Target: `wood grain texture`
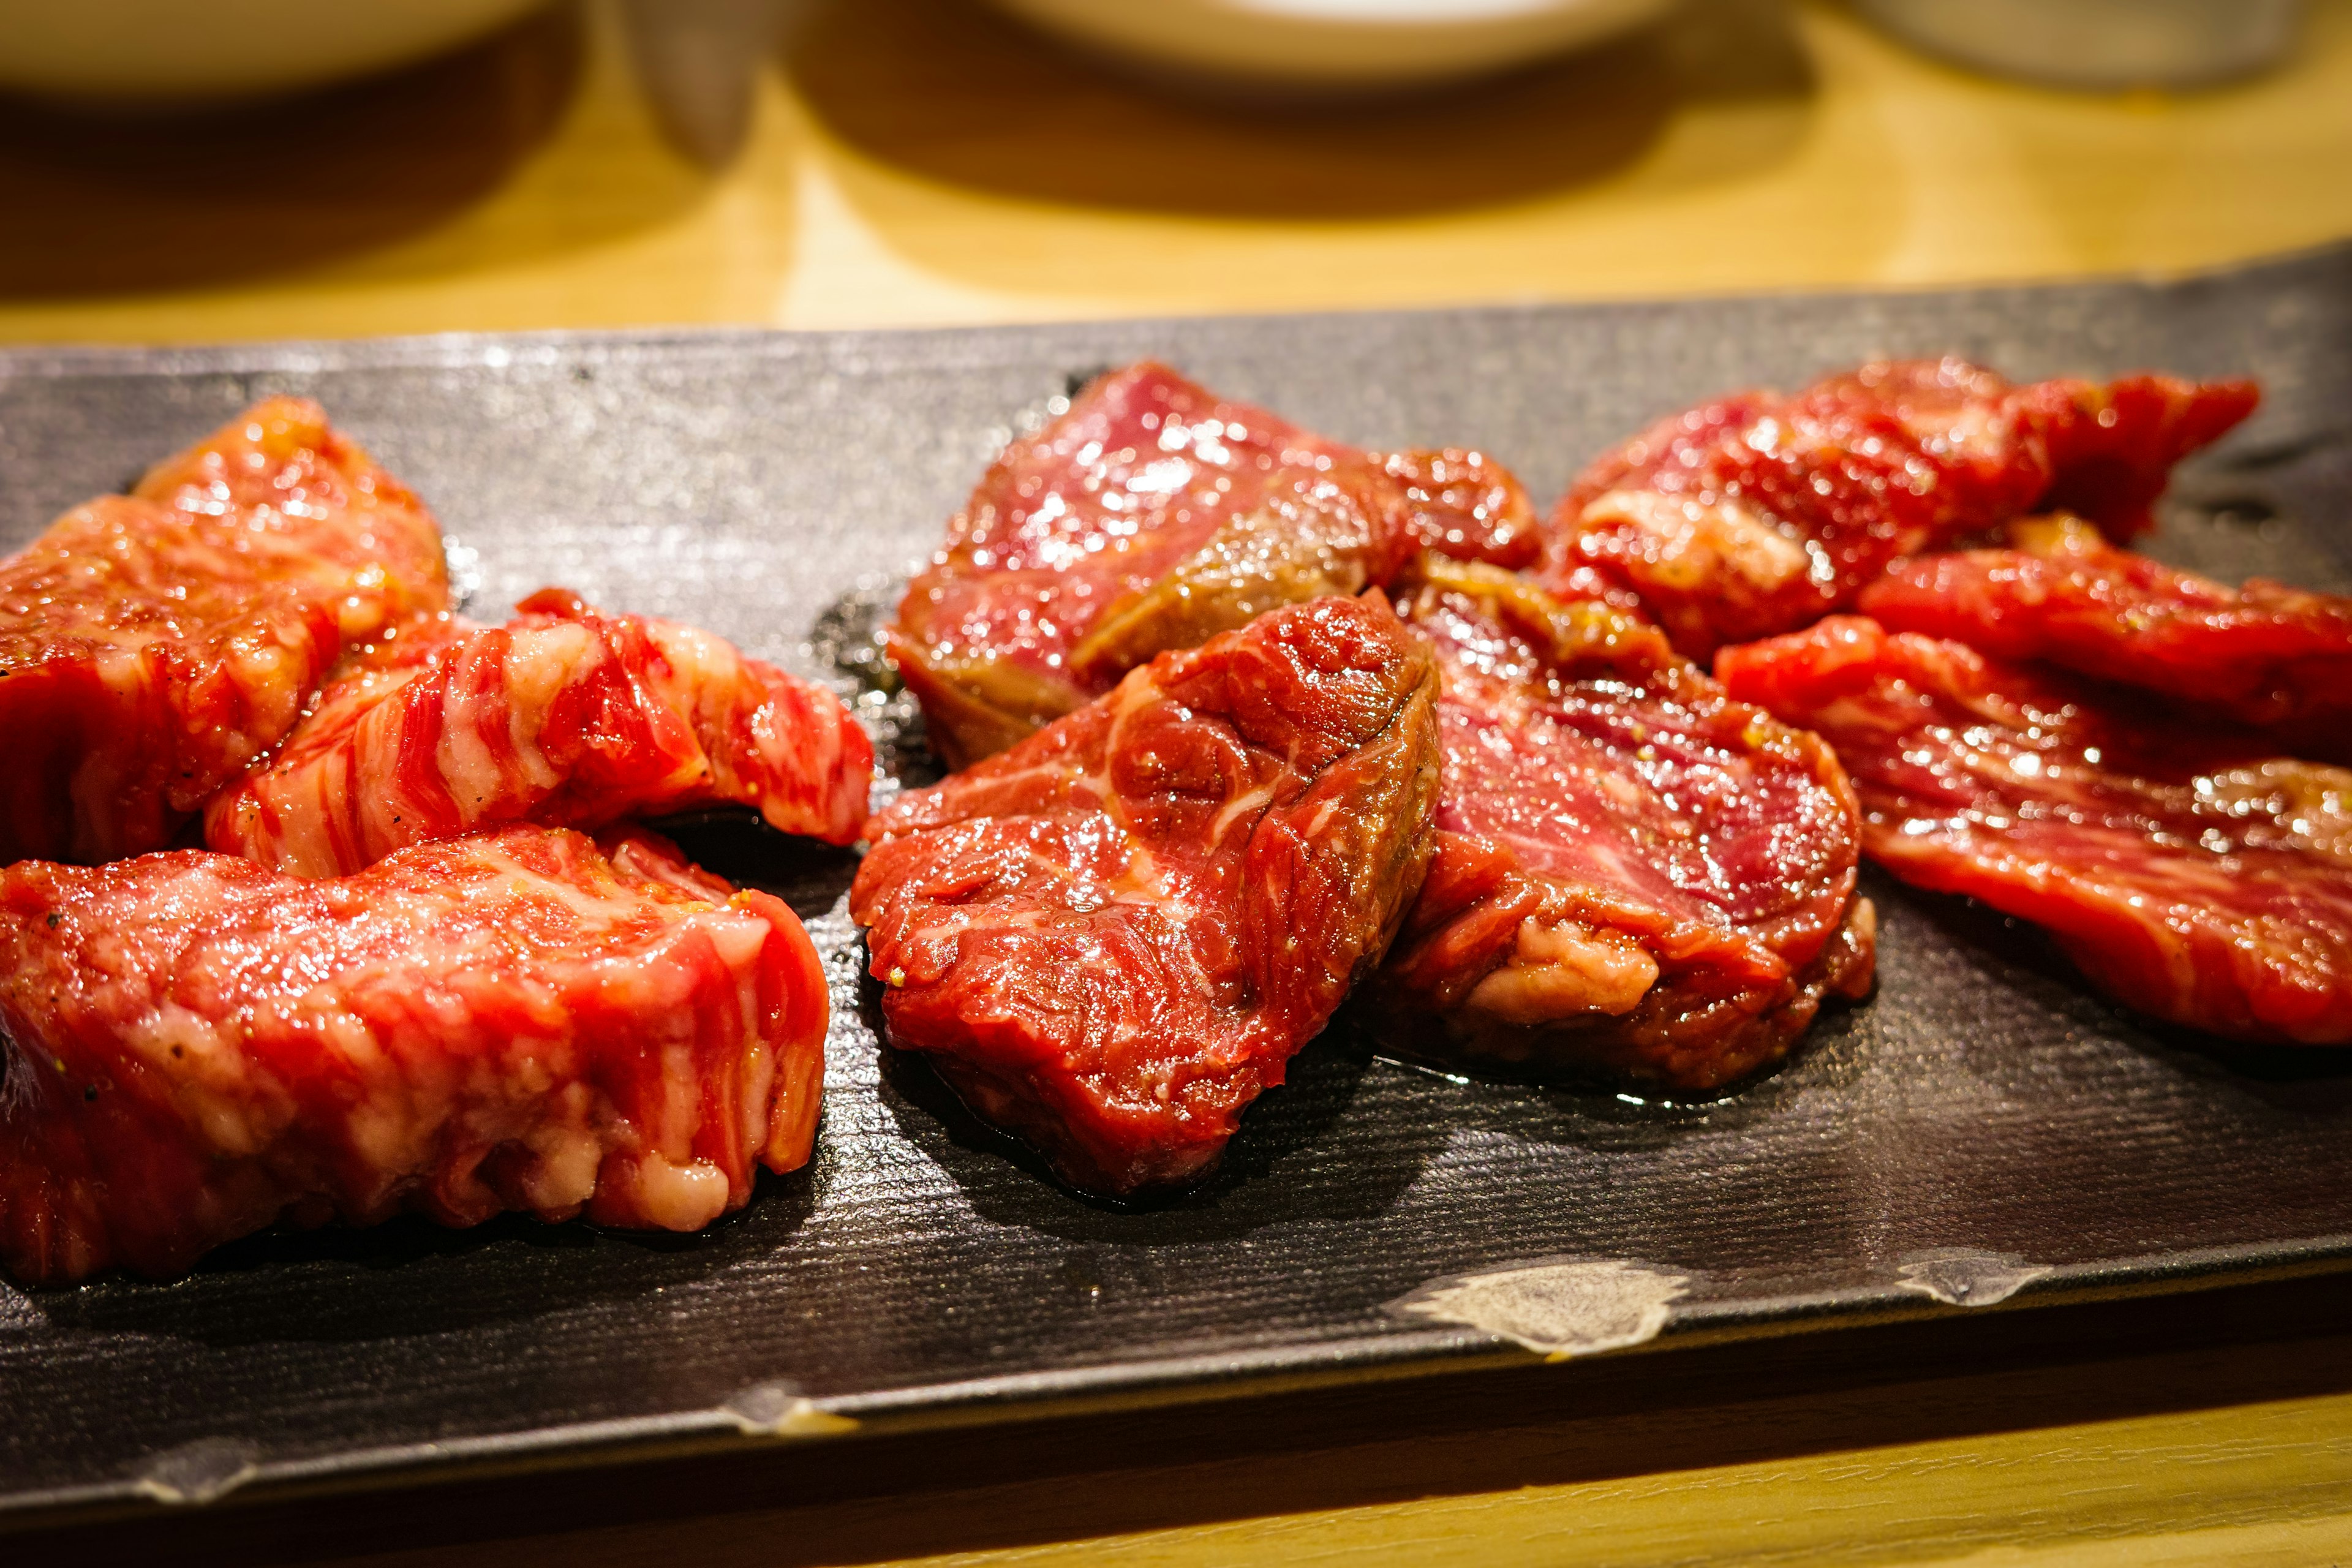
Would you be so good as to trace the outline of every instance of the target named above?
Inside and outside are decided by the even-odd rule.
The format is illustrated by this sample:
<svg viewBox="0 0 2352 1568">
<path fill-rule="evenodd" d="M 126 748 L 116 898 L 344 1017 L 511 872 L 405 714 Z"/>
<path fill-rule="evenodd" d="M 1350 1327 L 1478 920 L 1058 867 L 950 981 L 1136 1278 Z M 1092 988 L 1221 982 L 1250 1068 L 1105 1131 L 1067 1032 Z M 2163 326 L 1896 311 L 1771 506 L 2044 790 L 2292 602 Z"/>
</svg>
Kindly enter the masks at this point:
<svg viewBox="0 0 2352 1568">
<path fill-rule="evenodd" d="M 1428 100 L 1312 112 L 1219 109 L 1133 84 L 1048 47 L 966 0 L 823 0 L 764 80 L 750 145 L 732 167 L 710 175 L 667 150 L 635 92 L 606 0 L 539 20 L 474 53 L 331 98 L 268 105 L 205 123 L 97 121 L 21 105 L 0 111 L 0 201 L 40 217 L 0 238 L 0 341 L 170 342 L 676 322 L 866 326 L 1637 296 L 1810 286 L 1915 284 L 2208 267 L 2352 233 L 2352 0 L 2315 0 L 2305 48 L 2283 72 L 2246 85 L 2177 97 L 2063 95 L 1972 76 L 1910 54 L 1822 0 L 1697 0 L 1668 28 L 1590 56 Z"/>
</svg>

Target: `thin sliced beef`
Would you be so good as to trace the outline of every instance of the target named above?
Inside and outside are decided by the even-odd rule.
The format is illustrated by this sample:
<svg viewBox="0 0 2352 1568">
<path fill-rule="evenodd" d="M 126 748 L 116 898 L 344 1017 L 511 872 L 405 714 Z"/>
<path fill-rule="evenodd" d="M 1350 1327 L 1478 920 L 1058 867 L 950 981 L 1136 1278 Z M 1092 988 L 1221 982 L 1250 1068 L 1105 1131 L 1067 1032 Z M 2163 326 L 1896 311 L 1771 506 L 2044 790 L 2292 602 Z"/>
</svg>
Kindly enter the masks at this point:
<svg viewBox="0 0 2352 1568">
<path fill-rule="evenodd" d="M 621 819 L 724 803 L 755 805 L 776 828 L 847 845 L 863 828 L 872 770 L 872 744 L 838 697 L 741 653 L 714 635 L 656 618 L 602 614 L 562 590 L 536 594 L 505 626 L 484 629 L 444 617 L 403 626 L 341 673 L 277 757 L 211 803 L 205 816 L 209 847 L 306 877 L 350 874 L 404 845 L 445 839 L 514 820 L 591 829 Z"/>
<path fill-rule="evenodd" d="M 1734 695 L 1824 734 L 1852 773 L 1864 807 L 1864 850 L 1908 883 L 1967 895 L 2047 928 L 2094 983 L 2140 1012 L 2242 1041 L 2352 1044 L 2352 771 L 2276 756 L 2260 733 L 2184 721 L 2160 698 L 1994 658 L 1956 642 L 1888 631 L 1865 617 L 1832 617 L 1806 632 L 1721 652 L 1717 671 Z"/>
<path fill-rule="evenodd" d="M 352 879 L 299 880 L 235 858 L 183 850 L 87 869 L 30 861 L 0 871 L 0 1042 L 7 1074 L 0 1108 L 0 1260 L 25 1283 L 68 1281 L 116 1267 L 159 1278 L 183 1271 L 211 1247 L 273 1224 L 376 1223 L 404 1208 L 462 1226 L 508 1209 L 629 1226 L 692 1230 L 749 1200 L 755 1163 L 785 1172 L 807 1160 L 818 1112 L 828 994 L 818 958 L 788 907 L 696 871 L 663 840 L 629 831 L 595 842 L 572 832 L 520 827 L 399 852 Z"/>
<path fill-rule="evenodd" d="M 1561 596 L 1599 597 L 1643 610 L 1665 627 L 1681 651 L 1703 658 L 1717 646 L 1793 630 L 1846 605 L 1893 560 L 1982 533 L 2037 506 L 2072 505 L 2121 538 L 2142 530 L 2175 462 L 2242 420 L 2257 401 L 2251 383 L 2191 384 L 2159 376 L 2133 376 L 2105 385 L 2062 380 L 2015 387 L 1990 371 L 1952 359 L 1871 364 L 1791 395 L 1742 393 L 1665 419 L 1587 468 L 1555 511 L 1541 575 Z"/>
<path fill-rule="evenodd" d="M 1924 556 L 1899 562 L 1862 594 L 1858 608 L 1890 629 L 1953 639 L 2008 660 L 2042 660 L 2101 679 L 2148 688 L 2218 719 L 2276 730 L 2297 743 L 2347 750 L 2341 720 L 2352 713 L 2352 599 L 2302 591 L 2257 578 L 2236 589 L 2109 545 L 2088 524 L 2061 516 L 2023 521 L 2010 529 L 2012 548 Z"/>
<path fill-rule="evenodd" d="M 419 502 L 306 402 L 268 399 L 148 476 L 130 497 L 105 497 L 68 512 L 26 550 L 0 564 L 0 863 L 34 856 L 94 863 L 163 846 L 208 797 L 289 733 L 341 654 L 403 618 L 447 607 L 439 530 Z"/>
<path fill-rule="evenodd" d="M 995 757 L 877 813 L 852 894 L 893 1043 L 926 1053 L 974 1110 L 1034 1143 L 1074 1186 L 1118 1195 L 1192 1181 L 1213 1166 L 1248 1103 L 1283 1078 L 1286 1058 L 1322 1028 L 1355 978 L 1377 963 L 1423 878 L 1438 780 L 1434 668 L 1427 649 L 1376 595 L 1291 605 L 1132 672 L 1113 690 Z"/>
<path fill-rule="evenodd" d="M 1436 852 L 1423 890 L 1370 992 L 1366 1015 L 1396 1049 L 1426 1058 L 1543 1079 L 1624 1081 L 1701 1091 L 1722 1087 L 1782 1058 L 1811 1022 L 1825 994 L 1864 995 L 1874 976 L 1874 912 L 1854 896 L 1859 837 L 1852 788 L 1826 744 L 1727 694 L 1636 616 L 1596 601 L 1559 603 L 1523 581 L 1486 568 L 1433 561 L 1401 611 L 1434 646 L 1444 682 L 1439 706 L 1444 771 Z"/>
<path fill-rule="evenodd" d="M 912 581 L 889 635 L 890 655 L 923 706 L 932 743 L 959 768 L 997 751 L 1108 690 L 1129 670 L 1164 649 L 1193 647 L 1276 605 L 1388 584 L 1423 546 L 1517 567 L 1533 563 L 1540 543 L 1532 507 L 1517 481 L 1478 452 L 1375 454 L 1322 439 L 1258 408 L 1224 400 L 1149 361 L 1096 379 L 1053 424 L 1010 445 L 950 524 L 948 542 Z"/>
</svg>

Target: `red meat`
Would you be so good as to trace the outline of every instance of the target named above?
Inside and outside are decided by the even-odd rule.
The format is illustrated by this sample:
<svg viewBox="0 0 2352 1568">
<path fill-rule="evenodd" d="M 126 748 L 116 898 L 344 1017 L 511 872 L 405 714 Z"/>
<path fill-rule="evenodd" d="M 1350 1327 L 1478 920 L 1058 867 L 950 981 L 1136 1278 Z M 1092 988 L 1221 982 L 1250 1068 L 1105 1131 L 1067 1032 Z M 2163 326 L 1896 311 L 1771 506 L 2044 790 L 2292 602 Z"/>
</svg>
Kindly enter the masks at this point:
<svg viewBox="0 0 2352 1568">
<path fill-rule="evenodd" d="M 278 1222 L 374 1224 L 406 1207 L 461 1226 L 509 1208 L 620 1226 L 690 1230 L 748 1201 L 755 1160 L 781 1172 L 805 1163 L 817 1118 L 828 995 L 818 959 L 789 908 L 694 870 L 665 841 L 628 831 L 596 843 L 572 832 L 518 827 L 395 854 L 352 879 L 301 881 L 234 858 L 184 850 L 88 869 L 29 861 L 0 872 L 0 1262 L 26 1283 L 71 1280 L 119 1266 L 151 1277 L 180 1273 L 209 1247 Z"/>
<path fill-rule="evenodd" d="M 1890 629 L 1951 638 L 2008 660 L 2043 660 L 2102 679 L 2149 688 L 2222 720 L 2294 732 L 2336 753 L 2346 745 L 2338 721 L 2352 713 L 2352 599 L 2310 593 L 2257 578 L 2238 590 L 2108 545 L 2088 525 L 2060 516 L 2021 522 L 2010 530 L 2014 549 L 1923 556 L 1899 562 L 1860 596 L 1859 608 Z"/>
<path fill-rule="evenodd" d="M 1741 394 L 1666 419 L 1586 469 L 1554 514 L 1541 576 L 1562 597 L 1601 597 L 1648 612 L 1688 655 L 1704 657 L 1718 645 L 1793 630 L 1846 605 L 1893 560 L 1985 531 L 2038 505 L 2072 504 L 2122 538 L 2141 530 L 2176 461 L 2235 425 L 2253 408 L 2257 392 L 2245 381 L 2197 385 L 2161 376 L 2135 376 L 2106 385 L 2060 380 L 2015 388 L 1990 371 L 1952 359 L 1873 364 L 1790 395 Z"/>
<path fill-rule="evenodd" d="M 991 753 L 1110 689 L 1129 669 L 1166 648 L 1192 647 L 1276 605 L 1387 584 L 1424 546 L 1517 567 L 1533 563 L 1540 546 L 1532 507 L 1515 479 L 1475 451 L 1373 454 L 1329 442 L 1250 405 L 1225 402 L 1154 363 L 1099 377 L 1050 426 L 1010 445 L 950 524 L 948 543 L 912 581 L 889 635 L 889 653 L 924 708 L 932 742 L 959 768 Z"/>
<path fill-rule="evenodd" d="M 273 762 L 212 802 L 205 816 L 208 845 L 301 876 L 347 875 L 404 845 L 444 839 L 513 820 L 591 829 L 619 819 L 725 802 L 756 805 L 776 828 L 847 845 L 863 828 L 873 760 L 871 742 L 836 696 L 740 653 L 713 635 L 656 618 L 603 615 L 562 590 L 537 594 L 505 627 L 479 628 L 444 617 L 403 627 L 341 673 Z"/>
<path fill-rule="evenodd" d="M 1402 1053 L 1548 1079 L 1614 1079 L 1702 1091 L 1724 1086 L 1787 1054 L 1827 995 L 1862 996 L 1874 975 L 1874 911 L 1854 895 L 1859 846 L 1853 794 L 1835 758 L 1818 738 L 1732 699 L 1638 616 L 1594 601 L 1563 604 L 1499 571 L 1431 561 L 1426 583 L 1402 601 L 1402 615 L 1433 642 L 1444 680 L 1439 707 L 1444 772 L 1436 853 L 1423 893 L 1372 988 L 1368 1017 Z"/>
<path fill-rule="evenodd" d="M 9 742 L 0 763 L 0 863 L 34 856 L 96 862 L 163 846 L 205 799 L 287 735 L 344 647 L 367 641 L 397 618 L 446 608 L 439 531 L 423 506 L 356 446 L 329 427 L 315 404 L 269 399 L 147 477 L 131 497 L 105 497 L 70 511 L 25 551 L 0 563 L 0 731 Z"/>
<path fill-rule="evenodd" d="M 852 895 L 894 1043 L 927 1053 L 974 1110 L 1035 1143 L 1074 1186 L 1117 1194 L 1191 1181 L 1213 1167 L 1249 1101 L 1283 1079 L 1286 1060 L 1322 1027 L 1356 977 L 1377 963 L 1423 879 L 1438 780 L 1434 665 L 1377 594 L 1288 606 L 1131 673 L 1112 691 L 985 763 L 877 813 Z"/>
<path fill-rule="evenodd" d="M 2158 699 L 1992 658 L 1955 642 L 1888 632 L 1868 618 L 1833 617 L 1803 633 L 1721 652 L 1716 668 L 1732 693 L 1824 734 L 1852 773 L 1863 805 L 1865 852 L 1916 886 L 1975 896 L 2002 911 L 2044 925 L 2094 983 L 2142 1013 L 2247 1042 L 2352 1044 L 2352 771 L 2275 756 L 2261 734 L 2168 718 Z"/>
</svg>

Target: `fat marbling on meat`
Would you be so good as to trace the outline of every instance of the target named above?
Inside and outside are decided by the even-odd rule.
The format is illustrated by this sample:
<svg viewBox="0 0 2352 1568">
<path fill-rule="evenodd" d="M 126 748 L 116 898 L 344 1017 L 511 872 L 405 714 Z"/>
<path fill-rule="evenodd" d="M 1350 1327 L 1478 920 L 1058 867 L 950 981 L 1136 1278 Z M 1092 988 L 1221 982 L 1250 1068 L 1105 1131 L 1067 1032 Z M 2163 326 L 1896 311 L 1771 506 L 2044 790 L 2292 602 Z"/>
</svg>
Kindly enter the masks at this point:
<svg viewBox="0 0 2352 1568">
<path fill-rule="evenodd" d="M 2316 1045 L 2352 1044 L 2352 771 L 2279 755 L 2262 732 L 2187 720 L 2165 698 L 1987 656 L 1961 643 L 1887 630 L 1869 618 L 1839 616 L 1801 633 L 1721 651 L 1716 669 L 1732 693 L 1827 736 L 1853 775 L 1863 806 L 1865 853 L 1914 886 L 1966 895 L 2046 928 L 2093 983 L 2139 1012 L 2240 1041 Z"/>
<path fill-rule="evenodd" d="M 1444 681 L 1439 709 L 1444 770 L 1436 850 L 1419 900 L 1368 995 L 1370 1026 L 1403 1054 L 1517 1075 L 1711 1091 L 1784 1057 L 1811 1023 L 1825 995 L 1864 995 L 1874 974 L 1874 914 L 1855 890 L 1860 840 L 1853 789 L 1823 742 L 1730 696 L 1637 616 L 1598 601 L 1557 602 L 1522 579 L 1482 566 L 1432 560 L 1400 609 L 1433 645 Z"/>
<path fill-rule="evenodd" d="M 2009 528 L 2011 547 L 1922 556 L 1899 562 L 1863 593 L 1856 608 L 1889 629 L 1957 640 L 2003 659 L 2043 661 L 2112 681 L 2147 688 L 2213 718 L 2277 731 L 2289 750 L 2324 746 L 2335 757 L 2352 752 L 2341 721 L 2352 713 L 2352 599 L 2305 591 L 2259 578 L 2234 588 L 2110 545 L 2087 523 L 2061 515 L 2021 521 Z"/>
<path fill-rule="evenodd" d="M 1112 690 L 997 755 L 877 814 L 852 894 L 893 1043 L 928 1055 L 972 1110 L 1034 1143 L 1074 1186 L 1115 1195 L 1184 1184 L 1211 1169 L 1258 1092 L 1283 1080 L 1286 1061 L 1323 1026 L 1355 980 L 1377 963 L 1423 880 L 1438 782 L 1435 669 L 1429 652 L 1377 594 L 1289 605 L 1132 671 Z"/>
<path fill-rule="evenodd" d="M 398 848 L 517 820 L 582 828 L 721 803 L 754 805 L 775 828 L 842 845 L 855 841 L 865 822 L 874 755 L 869 739 L 837 696 L 740 652 L 717 636 L 662 619 L 601 613 L 564 590 L 535 594 L 505 626 L 478 627 L 444 616 L 403 626 L 343 669 L 274 758 L 209 804 L 205 819 L 209 847 L 306 877 L 349 874 Z"/>
<path fill-rule="evenodd" d="M 795 917 L 771 895 L 734 889 L 685 863 L 667 842 L 631 829 L 604 836 L 521 826 L 396 852 L 357 877 L 308 880 L 201 850 L 169 852 L 91 868 L 25 861 L 0 872 L 0 1263 L 25 1283 L 71 1281 L 116 1267 L 155 1277 L 180 1273 L 211 1247 L 273 1224 L 375 1223 L 406 1208 L 462 1226 L 509 1209 L 633 1227 L 690 1230 L 748 1201 L 755 1163 L 785 1172 L 806 1162 L 817 1118 L 828 1004 L 823 968 Z"/>
<path fill-rule="evenodd" d="M 1941 548 L 2034 509 L 2072 508 L 2121 540 L 2142 531 L 2175 463 L 2242 421 L 2257 402 L 2251 382 L 2197 384 L 2150 374 L 2105 384 L 2063 379 L 2018 386 L 1963 360 L 1877 363 L 1818 383 L 1793 395 L 1745 392 L 1669 416 L 1592 464 L 1577 480 L 1552 517 L 1541 576 L 1562 597 L 1605 597 L 1657 619 L 1684 653 L 1704 658 L 1717 646 L 1791 631 L 1845 605 L 1895 558 Z"/>
<path fill-rule="evenodd" d="M 949 525 L 949 540 L 911 582 L 888 636 L 891 658 L 923 706 L 931 742 L 953 767 L 971 764 L 1109 689 L 1129 670 L 1164 649 L 1192 647 L 1281 605 L 1388 584 L 1424 547 L 1514 567 L 1533 564 L 1541 544 L 1532 506 L 1517 479 L 1477 451 L 1370 452 L 1326 440 L 1259 408 L 1223 399 L 1148 361 L 1097 378 L 1050 425 L 1008 446 Z"/>
<path fill-rule="evenodd" d="M 289 732 L 339 656 L 403 617 L 446 609 L 447 589 L 438 528 L 418 500 L 307 402 L 272 397 L 150 472 L 129 496 L 103 497 L 69 511 L 24 551 L 0 563 L 0 863 L 35 856 L 94 863 L 161 847 L 222 786 Z"/>
</svg>

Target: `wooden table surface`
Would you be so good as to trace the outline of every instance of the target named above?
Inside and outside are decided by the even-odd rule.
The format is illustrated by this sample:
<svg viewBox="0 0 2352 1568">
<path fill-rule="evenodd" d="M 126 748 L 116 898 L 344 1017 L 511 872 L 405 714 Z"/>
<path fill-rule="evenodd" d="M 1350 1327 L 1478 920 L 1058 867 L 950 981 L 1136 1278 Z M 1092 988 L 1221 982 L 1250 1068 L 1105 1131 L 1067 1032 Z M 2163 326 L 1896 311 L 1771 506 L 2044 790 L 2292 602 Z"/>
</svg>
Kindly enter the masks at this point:
<svg viewBox="0 0 2352 1568">
<path fill-rule="evenodd" d="M 163 342 L 676 323 L 863 326 L 1615 297 L 2189 270 L 2352 236 L 2352 0 L 2316 0 L 2298 58 L 2260 82 L 2194 95 L 2067 96 L 1968 76 L 1908 54 L 1831 5 L 1700 0 L 1660 34 L 1524 76 L 1413 103 L 1286 110 L 1202 107 L 1122 83 L 954 0 L 846 0 L 812 15 L 761 83 L 748 145 L 718 173 L 670 152 L 633 89 L 616 22 L 605 10 L 560 11 L 460 57 L 338 95 L 189 122 L 128 120 L 0 104 L 0 342 Z M 1991 1312 L 1760 1344 L 1684 1349 L 1174 1411 L 1067 1416 L 1002 1433 L 860 1438 L 730 1461 L 462 1483 L 414 1498 L 259 1500 L 5 1544 L 107 1559 L 428 1563 L 1226 1564 L 1356 1556 L 1395 1563 L 2313 1563 L 2352 1561 L 2352 1282 L 2319 1279 L 2105 1306 Z"/>
</svg>

